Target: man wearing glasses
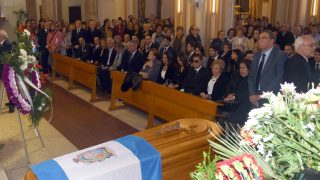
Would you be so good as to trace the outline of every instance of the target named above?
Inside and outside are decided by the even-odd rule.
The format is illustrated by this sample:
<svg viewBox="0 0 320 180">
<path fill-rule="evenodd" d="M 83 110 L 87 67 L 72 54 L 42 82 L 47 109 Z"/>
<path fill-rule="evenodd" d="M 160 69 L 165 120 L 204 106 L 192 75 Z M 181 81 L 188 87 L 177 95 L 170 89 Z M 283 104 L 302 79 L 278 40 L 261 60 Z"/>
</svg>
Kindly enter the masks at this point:
<svg viewBox="0 0 320 180">
<path fill-rule="evenodd" d="M 296 39 L 294 45 L 296 50 L 296 54 L 287 60 L 285 64 L 284 75 L 284 80 L 287 82 L 294 83 L 297 92 L 307 92 L 308 90 L 311 86 L 311 84 L 315 82 L 314 78 L 312 74 L 312 70 L 309 64 L 309 58 L 314 57 L 316 47 L 317 47 L 315 42 L 312 36 L 310 35 L 302 35 Z"/>
<path fill-rule="evenodd" d="M 262 103 L 260 99 L 260 95 L 264 92 L 270 91 L 276 93 L 280 90 L 280 85 L 283 81 L 283 74 L 284 64 L 287 58 L 286 54 L 278 48 L 274 47 L 275 39 L 274 35 L 272 31 L 267 30 L 260 33 L 259 37 L 258 44 L 260 51 L 256 53 L 253 59 L 248 80 L 249 95 L 250 101 L 255 107 L 261 106 L 263 102 Z"/>
<path fill-rule="evenodd" d="M 183 92 L 190 93 L 194 95 L 199 96 L 201 92 L 205 92 L 207 87 L 207 83 L 211 77 L 210 72 L 204 67 L 203 66 L 203 58 L 201 55 L 195 54 L 192 58 L 192 67 L 188 70 L 187 75 L 181 87 L 181 91 Z"/>
</svg>

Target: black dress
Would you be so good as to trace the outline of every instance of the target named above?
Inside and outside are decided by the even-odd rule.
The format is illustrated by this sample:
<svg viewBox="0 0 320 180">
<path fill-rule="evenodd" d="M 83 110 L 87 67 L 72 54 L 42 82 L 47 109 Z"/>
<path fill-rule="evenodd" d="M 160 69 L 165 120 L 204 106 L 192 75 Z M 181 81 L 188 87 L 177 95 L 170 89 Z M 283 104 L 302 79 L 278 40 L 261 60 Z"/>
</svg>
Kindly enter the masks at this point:
<svg viewBox="0 0 320 180">
<path fill-rule="evenodd" d="M 227 88 L 227 95 L 232 93 L 235 94 L 235 102 L 239 102 L 235 105 L 230 109 L 229 108 L 230 115 L 228 121 L 232 123 L 239 124 L 240 126 L 244 124 L 247 120 L 248 116 L 248 114 L 251 108 L 251 104 L 249 99 L 248 80 L 248 75 L 247 77 L 243 77 L 239 75 L 238 76 L 233 78 Z"/>
</svg>

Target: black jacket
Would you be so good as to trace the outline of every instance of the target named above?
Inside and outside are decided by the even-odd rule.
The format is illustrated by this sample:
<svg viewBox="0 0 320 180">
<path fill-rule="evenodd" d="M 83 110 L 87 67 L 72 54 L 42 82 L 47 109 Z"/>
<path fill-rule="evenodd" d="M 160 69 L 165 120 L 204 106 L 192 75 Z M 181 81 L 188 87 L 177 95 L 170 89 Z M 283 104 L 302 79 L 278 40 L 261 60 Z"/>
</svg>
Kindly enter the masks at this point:
<svg viewBox="0 0 320 180">
<path fill-rule="evenodd" d="M 79 43 L 79 37 L 83 37 L 85 40 L 89 39 L 87 37 L 87 31 L 84 29 L 80 29 L 80 31 L 81 32 L 77 33 L 77 29 L 75 29 L 72 31 L 71 40 L 72 46 L 78 45 Z"/>
<path fill-rule="evenodd" d="M 157 82 L 161 84 L 165 83 L 167 81 L 171 81 L 171 83 L 173 83 L 177 82 L 178 71 L 176 66 L 174 64 L 170 64 L 172 65 L 169 65 L 165 74 L 165 77 L 163 78 L 161 77 L 161 73 L 163 68 L 163 64 L 160 70 L 159 78 L 158 78 Z"/>
<path fill-rule="evenodd" d="M 228 78 L 225 76 L 227 75 L 221 74 L 214 84 L 211 96 L 211 100 L 215 101 L 223 99 L 223 97 L 225 93 L 226 86 L 228 82 Z M 206 91 L 204 91 L 207 95 L 209 92 L 207 91 L 208 87 L 209 84 L 208 84 L 211 79 L 212 78 L 209 78 L 206 83 L 207 87 L 206 86 Z"/>
<path fill-rule="evenodd" d="M 116 52 L 114 48 L 112 48 L 111 56 L 110 59 L 109 63 L 107 62 L 109 59 L 109 55 L 110 51 L 107 47 L 106 50 L 105 48 L 102 54 L 102 56 L 100 56 L 100 64 L 105 66 L 109 66 L 108 67 L 112 65 L 115 59 L 117 53 Z"/>
<path fill-rule="evenodd" d="M 122 59 L 121 65 L 119 69 L 122 70 L 130 72 L 131 71 L 139 73 L 144 63 L 144 58 L 143 54 L 142 54 L 137 50 L 134 55 L 130 61 L 131 53 L 128 51 L 126 51 L 123 56 L 123 61 Z"/>
<path fill-rule="evenodd" d="M 184 92 L 193 94 L 198 96 L 202 92 L 206 92 L 207 83 L 211 76 L 210 75 L 206 68 L 203 67 L 202 66 L 198 72 L 193 68 L 189 68 L 187 74 L 187 75 L 181 87 L 181 89 L 184 89 Z"/>
<path fill-rule="evenodd" d="M 102 36 L 102 32 L 100 30 L 96 29 L 93 30 L 93 32 L 90 28 L 87 30 L 86 39 L 87 37 L 86 41 L 93 44 L 94 43 L 93 41 L 94 37 L 99 37 L 99 40 Z"/>
<path fill-rule="evenodd" d="M 310 66 L 306 59 L 302 56 L 298 54 L 295 54 L 295 55 L 289 58 L 286 62 L 284 66 L 284 81 L 290 83 L 294 83 L 297 92 L 307 92 L 310 87 L 310 83 L 314 83 L 315 81 L 313 76 L 312 75 L 312 71 Z"/>
<path fill-rule="evenodd" d="M 79 46 L 79 48 L 75 50 L 75 58 L 79 58 L 81 60 L 85 61 L 87 60 L 91 60 L 92 58 L 92 51 L 91 47 L 92 49 L 91 45 L 90 45 L 87 43 L 85 43 L 84 46 Z"/>
</svg>

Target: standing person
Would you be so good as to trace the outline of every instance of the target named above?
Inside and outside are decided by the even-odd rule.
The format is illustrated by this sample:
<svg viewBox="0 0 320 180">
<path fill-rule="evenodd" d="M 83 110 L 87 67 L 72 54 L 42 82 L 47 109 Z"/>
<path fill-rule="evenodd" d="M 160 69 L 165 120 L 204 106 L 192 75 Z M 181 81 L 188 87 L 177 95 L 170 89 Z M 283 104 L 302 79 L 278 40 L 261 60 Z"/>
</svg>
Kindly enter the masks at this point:
<svg viewBox="0 0 320 180">
<path fill-rule="evenodd" d="M 62 40 L 60 49 L 60 53 L 66 56 L 67 56 L 71 57 L 72 55 L 72 50 L 71 37 L 71 33 L 69 32 L 67 27 L 62 27 L 61 31 L 62 35 Z"/>
<path fill-rule="evenodd" d="M 309 61 L 310 67 L 311 65 L 311 70 L 313 71 L 313 75 L 315 82 L 315 86 L 318 86 L 320 82 L 320 48 L 317 48 L 315 51 L 314 55 L 314 59 L 310 59 Z"/>
<path fill-rule="evenodd" d="M 184 53 L 185 53 L 186 49 L 186 36 L 184 34 L 184 28 L 182 26 L 178 26 L 177 28 L 177 32 L 176 35 L 173 40 L 172 46 L 177 54 Z"/>
<path fill-rule="evenodd" d="M 315 52 L 316 46 L 316 44 L 312 36 L 308 35 L 303 35 L 299 37 L 298 37 L 295 42 L 294 44 L 296 52 L 296 54 L 287 60 L 284 67 L 284 79 L 286 82 L 293 83 L 296 87 L 296 91 L 299 92 L 307 92 L 310 87 L 311 87 L 311 83 L 315 83 L 314 77 L 313 77 L 311 68 L 308 62 L 309 58 L 313 57 Z"/>
<path fill-rule="evenodd" d="M 198 46 L 202 45 L 201 39 L 199 34 L 200 30 L 199 27 L 198 27 L 194 25 L 192 25 L 189 30 L 189 34 L 186 38 L 186 44 L 190 43 L 191 42 L 192 42 L 196 45 L 194 46 Z"/>
<path fill-rule="evenodd" d="M 76 27 L 72 32 L 71 37 L 71 41 L 74 51 L 80 47 L 79 42 L 79 38 L 82 37 L 85 39 L 86 39 L 86 30 L 81 28 L 81 22 L 80 20 L 76 20 L 75 23 L 75 27 Z M 73 54 L 75 54 L 74 52 Z"/>
<path fill-rule="evenodd" d="M 280 88 L 280 83 L 283 83 L 284 64 L 287 58 L 286 54 L 278 48 L 274 47 L 275 39 L 273 32 L 268 30 L 266 30 L 259 34 L 259 39 L 258 43 L 260 51 L 255 54 L 251 67 L 250 74 L 248 80 L 250 101 L 254 106 L 259 107 L 261 104 L 261 100 L 259 104 L 261 92 L 273 91 L 271 92 L 277 93 Z"/>
<path fill-rule="evenodd" d="M 217 38 L 216 38 L 212 40 L 211 47 L 214 47 L 217 51 L 218 49 L 218 54 L 221 54 L 223 51 L 223 47 L 225 40 L 225 34 L 224 30 L 220 30 L 219 32 L 218 30 Z"/>
<path fill-rule="evenodd" d="M 47 47 L 47 36 L 49 32 L 49 22 L 47 21 L 45 21 L 43 25 L 43 28 L 40 28 L 38 33 L 38 37 L 39 51 L 41 53 L 40 58 L 40 65 L 41 63 L 43 70 L 42 68 L 43 73 L 47 74 L 48 72 L 48 57 L 49 53 L 46 47 Z"/>
<path fill-rule="evenodd" d="M 279 46 L 281 50 L 284 50 L 284 46 L 287 44 L 292 44 L 296 41 L 295 40 L 293 33 L 288 30 L 288 25 L 286 24 L 282 24 L 280 28 L 281 31 L 277 34 L 276 41 L 276 42 Z"/>
<path fill-rule="evenodd" d="M 48 66 L 49 72 L 51 75 L 52 69 L 52 57 L 51 59 L 52 54 L 56 53 L 60 53 L 60 48 L 62 40 L 62 36 L 60 31 L 59 30 L 57 25 L 53 23 L 52 22 L 49 34 L 47 36 L 47 48 L 49 53 L 48 60 Z"/>
</svg>

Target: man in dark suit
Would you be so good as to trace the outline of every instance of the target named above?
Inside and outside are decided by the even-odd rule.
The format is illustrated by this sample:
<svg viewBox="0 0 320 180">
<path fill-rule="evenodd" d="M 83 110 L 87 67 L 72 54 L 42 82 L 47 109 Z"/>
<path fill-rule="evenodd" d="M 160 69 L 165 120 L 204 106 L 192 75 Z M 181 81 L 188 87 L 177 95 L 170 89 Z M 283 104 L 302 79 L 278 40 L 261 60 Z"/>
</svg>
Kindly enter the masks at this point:
<svg viewBox="0 0 320 180">
<path fill-rule="evenodd" d="M 144 56 L 138 51 L 137 50 L 137 43 L 133 41 L 130 41 L 128 49 L 123 56 L 123 59 L 121 65 L 119 69 L 122 71 L 130 72 L 134 72 L 139 73 L 144 63 Z"/>
<path fill-rule="evenodd" d="M 282 24 L 281 27 L 280 31 L 277 35 L 276 40 L 276 44 L 278 44 L 281 50 L 284 50 L 285 45 L 288 44 L 293 44 L 295 40 L 294 36 L 292 32 L 288 31 L 288 25 L 286 24 Z"/>
<path fill-rule="evenodd" d="M 112 66 L 114 61 L 117 54 L 116 50 L 114 48 L 114 40 L 111 38 L 107 38 L 106 43 L 107 47 L 105 50 L 107 51 L 102 52 L 101 62 L 100 66 L 101 70 L 99 74 L 99 76 L 101 84 L 102 91 L 107 91 L 108 94 L 111 94 L 112 80 L 111 82 L 110 73 L 110 69 L 109 71 L 110 66 Z"/>
<path fill-rule="evenodd" d="M 92 53 L 91 47 L 92 49 L 91 45 L 85 42 L 85 38 L 83 37 L 79 37 L 79 44 L 80 45 L 76 46 L 75 51 L 75 58 L 79 58 L 81 60 L 86 62 L 87 60 L 91 60 L 92 58 L 92 56 L 91 51 Z"/>
<path fill-rule="evenodd" d="M 307 92 L 309 88 L 310 88 L 312 83 L 315 83 L 315 79 L 313 76 L 313 71 L 309 63 L 309 58 L 313 57 L 315 52 L 316 46 L 314 39 L 309 35 L 302 35 L 296 39 L 294 45 L 296 50 L 296 54 L 290 58 L 289 58 L 285 64 L 284 73 L 284 80 L 289 83 L 294 83 L 297 92 Z"/>
<path fill-rule="evenodd" d="M 92 53 L 91 51 L 92 56 L 91 60 L 87 60 L 87 63 L 91 63 L 97 65 L 99 64 L 100 57 L 101 51 L 100 38 L 96 36 L 95 38 L 94 36 L 94 45 L 91 49 Z"/>
<path fill-rule="evenodd" d="M 272 92 L 276 93 L 280 90 L 280 85 L 283 81 L 284 64 L 287 58 L 286 54 L 278 48 L 274 46 L 275 39 L 274 35 L 272 31 L 267 30 L 260 33 L 259 37 L 258 44 L 260 51 L 256 53 L 252 62 L 249 76 L 248 81 L 250 101 L 254 106 L 258 107 L 262 104 L 261 100 L 259 103 L 261 92 L 273 91 Z"/>
<path fill-rule="evenodd" d="M 162 48 L 160 50 L 160 57 L 162 57 L 162 55 L 166 52 L 168 54 L 168 58 L 173 61 L 176 59 L 176 54 L 174 49 L 170 46 L 171 38 L 170 36 L 165 36 L 162 42 Z"/>
<path fill-rule="evenodd" d="M 87 35 L 86 30 L 81 28 L 81 22 L 80 20 L 76 20 L 75 23 L 76 28 L 72 31 L 71 38 L 71 43 L 73 47 L 74 51 L 79 48 L 79 37 L 84 37 L 82 38 L 87 39 L 86 36 Z"/>
<path fill-rule="evenodd" d="M 146 35 L 145 38 L 146 45 L 145 48 L 145 52 L 143 53 L 145 57 L 146 60 L 148 55 L 148 54 L 150 50 L 154 48 L 157 49 L 156 45 L 153 43 L 152 44 L 152 39 L 150 35 Z"/>
<path fill-rule="evenodd" d="M 94 37 L 97 37 L 101 38 L 102 36 L 102 32 L 100 30 L 96 29 L 96 21 L 92 20 L 89 23 L 89 27 L 87 31 L 87 35 L 86 39 L 87 37 L 86 42 L 87 42 L 91 43 L 93 46 L 94 42 Z"/>
<path fill-rule="evenodd" d="M 49 32 L 49 21 L 45 21 L 47 22 L 44 22 L 44 28 L 41 28 L 39 31 L 37 36 L 38 36 L 39 51 L 41 54 L 40 62 L 42 66 L 43 69 L 42 69 L 45 74 L 48 73 L 48 60 L 49 52 L 47 48 L 47 36 Z"/>
<path fill-rule="evenodd" d="M 208 80 L 209 82 L 210 76 L 210 72 L 204 67 L 203 66 L 203 59 L 201 55 L 195 54 L 192 58 L 192 67 L 188 69 L 187 75 L 181 87 L 181 91 L 183 92 L 190 93 L 194 95 L 199 96 L 201 92 L 205 92 L 206 90 Z"/>
<path fill-rule="evenodd" d="M 315 50 L 314 57 L 315 58 L 309 59 L 309 62 L 311 69 L 312 70 L 315 83 L 315 86 L 318 86 L 320 82 L 320 48 L 318 48 Z"/>
</svg>

